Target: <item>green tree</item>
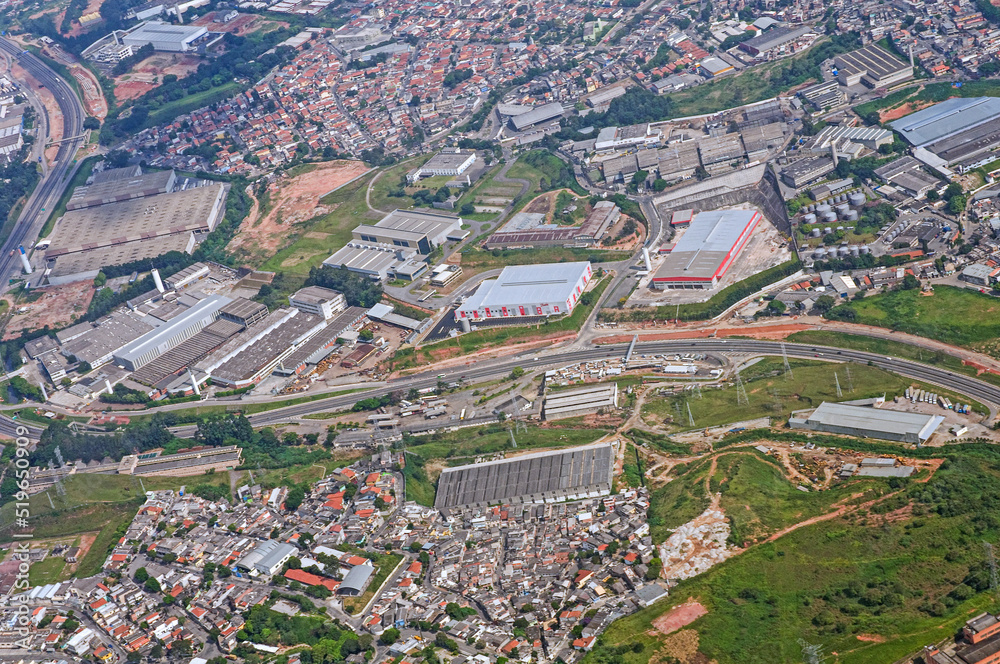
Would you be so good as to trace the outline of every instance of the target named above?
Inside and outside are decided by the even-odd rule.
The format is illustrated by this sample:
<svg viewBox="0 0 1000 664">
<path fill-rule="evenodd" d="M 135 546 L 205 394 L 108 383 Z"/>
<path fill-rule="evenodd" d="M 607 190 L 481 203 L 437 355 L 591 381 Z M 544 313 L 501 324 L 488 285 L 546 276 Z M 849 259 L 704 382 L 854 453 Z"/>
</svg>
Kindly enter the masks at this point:
<svg viewBox="0 0 1000 664">
<path fill-rule="evenodd" d="M 395 643 L 400 638 L 400 633 L 398 629 L 392 627 L 383 631 L 379 638 L 379 642 L 384 645 L 389 646 Z"/>
</svg>

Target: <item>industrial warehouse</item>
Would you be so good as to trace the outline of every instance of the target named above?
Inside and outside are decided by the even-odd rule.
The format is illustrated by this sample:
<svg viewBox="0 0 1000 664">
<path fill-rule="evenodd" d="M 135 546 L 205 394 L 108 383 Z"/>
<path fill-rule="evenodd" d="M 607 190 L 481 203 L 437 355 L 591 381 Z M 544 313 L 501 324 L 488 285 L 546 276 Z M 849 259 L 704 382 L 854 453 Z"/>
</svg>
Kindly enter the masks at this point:
<svg viewBox="0 0 1000 664">
<path fill-rule="evenodd" d="M 838 403 L 824 402 L 810 414 L 808 410 L 794 412 L 789 420 L 789 426 L 793 428 L 848 435 L 866 438 L 873 438 L 918 444 L 928 440 L 944 420 L 942 416 L 897 411 Z"/>
<path fill-rule="evenodd" d="M 750 209 L 732 209 L 703 212 L 695 215 L 688 227 L 654 275 L 649 285 L 655 289 L 711 289 L 716 287 L 736 257 L 744 247 L 762 218 L 758 211 Z"/>
<path fill-rule="evenodd" d="M 618 385 L 614 382 L 609 382 L 574 390 L 562 391 L 548 394 L 545 399 L 542 412 L 542 418 L 546 420 L 552 420 L 578 416 L 597 412 L 602 409 L 612 409 L 618 407 Z"/>
<path fill-rule="evenodd" d="M 434 507 L 439 509 L 446 508 L 503 503 L 546 503 L 595 497 L 610 494 L 614 459 L 612 444 L 605 443 L 578 448 L 535 453 L 508 459 L 444 469 L 440 475 Z"/>
<path fill-rule="evenodd" d="M 1000 98 L 987 97 L 949 99 L 890 123 L 891 127 L 915 148 L 913 154 L 917 159 L 947 176 L 951 174 L 950 167 L 965 172 L 993 161 L 997 156 L 996 151 L 1000 146 Z"/>
<path fill-rule="evenodd" d="M 851 86 L 861 83 L 872 89 L 886 87 L 913 77 L 913 68 L 911 64 L 902 61 L 877 44 L 871 43 L 860 49 L 834 57 L 837 68 L 837 77 L 842 85 Z"/>
<path fill-rule="evenodd" d="M 204 236 L 213 230 L 224 213 L 228 185 L 190 178 L 178 178 L 171 172 L 140 174 L 126 179 L 98 182 L 76 189 L 67 206 L 67 212 L 57 221 L 50 244 L 45 253 L 47 278 L 50 284 L 56 285 L 95 277 L 101 268 L 155 257 L 171 251 L 191 253 Z"/>
<path fill-rule="evenodd" d="M 548 316 L 571 313 L 592 278 L 591 264 L 585 261 L 568 263 L 515 266 L 505 267 L 497 279 L 483 281 L 474 294 L 455 309 L 455 318 L 457 322 L 479 321 L 497 318 Z"/>
<path fill-rule="evenodd" d="M 360 225 L 352 231 L 353 240 L 325 260 L 323 265 L 341 268 L 378 280 L 393 278 L 413 280 L 428 270 L 426 257 L 436 247 L 442 246 L 449 241 L 459 241 L 468 236 L 469 231 L 462 229 L 463 220 L 458 217 L 427 211 L 398 209 L 388 214 L 374 225 Z"/>
</svg>

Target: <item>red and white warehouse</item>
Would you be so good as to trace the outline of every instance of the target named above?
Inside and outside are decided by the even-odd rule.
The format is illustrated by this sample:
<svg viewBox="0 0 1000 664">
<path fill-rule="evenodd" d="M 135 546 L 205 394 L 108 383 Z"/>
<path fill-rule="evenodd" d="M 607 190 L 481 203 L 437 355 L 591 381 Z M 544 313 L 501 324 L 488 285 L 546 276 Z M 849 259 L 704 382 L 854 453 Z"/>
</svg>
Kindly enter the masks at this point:
<svg viewBox="0 0 1000 664">
<path fill-rule="evenodd" d="M 592 277 L 592 270 L 589 262 L 568 263 L 514 266 L 505 267 L 497 279 L 484 281 L 479 287 L 455 312 L 456 321 L 469 320 L 474 321 L 500 318 L 562 315 L 572 312 Z"/>
<path fill-rule="evenodd" d="M 691 221 L 689 228 L 685 231 L 654 275 L 650 283 L 651 287 L 657 289 L 714 289 L 744 247 L 763 216 L 757 211 L 750 209 L 729 209 L 704 212 L 695 215 Z"/>
</svg>

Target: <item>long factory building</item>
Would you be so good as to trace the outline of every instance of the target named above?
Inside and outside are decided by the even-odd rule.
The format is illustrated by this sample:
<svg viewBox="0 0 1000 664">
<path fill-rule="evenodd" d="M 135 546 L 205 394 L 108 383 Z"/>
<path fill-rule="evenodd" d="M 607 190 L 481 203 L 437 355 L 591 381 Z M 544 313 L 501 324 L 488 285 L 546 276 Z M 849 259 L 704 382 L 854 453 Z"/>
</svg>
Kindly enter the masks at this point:
<svg viewBox="0 0 1000 664">
<path fill-rule="evenodd" d="M 711 289 L 716 287 L 746 243 L 762 218 L 761 212 L 751 209 L 730 209 L 702 212 L 695 215 L 689 226 L 654 275 L 650 283 L 653 289 Z"/>
<path fill-rule="evenodd" d="M 575 308 L 592 277 L 592 268 L 588 261 L 567 263 L 513 266 L 505 267 L 497 279 L 484 281 L 473 294 L 455 310 L 455 319 L 459 322 L 464 320 L 475 321 L 498 318 L 545 316 L 568 314 Z"/>
<path fill-rule="evenodd" d="M 545 503 L 581 499 L 610 494 L 614 456 L 611 444 L 604 443 L 570 449 L 535 453 L 508 459 L 444 469 L 439 479 L 435 505 L 437 509 L 503 503 Z"/>
<path fill-rule="evenodd" d="M 914 147 L 914 157 L 948 175 L 947 168 L 954 167 L 962 173 L 997 159 L 1000 148 L 1000 98 L 990 97 L 949 99 L 890 123 L 891 127 Z"/>
<path fill-rule="evenodd" d="M 837 403 L 824 402 L 811 413 L 807 410 L 793 413 L 788 425 L 795 429 L 806 429 L 815 431 L 919 444 L 931 437 L 944 420 L 942 416 L 913 413 Z"/>
<path fill-rule="evenodd" d="M 593 413 L 603 408 L 616 408 L 618 404 L 618 385 L 614 382 L 609 382 L 574 390 L 560 391 L 548 394 L 545 399 L 542 414 L 543 419 L 548 420 L 560 419 Z"/>
</svg>

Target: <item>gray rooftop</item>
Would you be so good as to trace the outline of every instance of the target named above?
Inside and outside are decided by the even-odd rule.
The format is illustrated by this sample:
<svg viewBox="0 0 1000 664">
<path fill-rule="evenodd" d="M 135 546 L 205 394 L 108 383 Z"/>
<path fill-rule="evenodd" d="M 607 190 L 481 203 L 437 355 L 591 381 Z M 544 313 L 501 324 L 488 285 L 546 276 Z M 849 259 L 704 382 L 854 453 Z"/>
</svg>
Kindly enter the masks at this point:
<svg viewBox="0 0 1000 664">
<path fill-rule="evenodd" d="M 837 403 L 823 402 L 807 419 L 811 422 L 843 428 L 852 428 L 869 432 L 874 437 L 879 437 L 878 434 L 889 434 L 894 437 L 909 435 L 915 435 L 921 440 L 926 440 L 943 420 L 942 416 L 930 415 L 847 405 Z"/>
<path fill-rule="evenodd" d="M 182 331 L 194 326 L 201 329 L 215 320 L 217 312 L 230 302 L 229 298 L 219 295 L 210 295 L 185 311 L 181 314 L 174 317 L 169 322 L 149 332 L 126 346 L 119 352 L 115 354 L 116 360 L 134 362 L 149 352 L 165 345 L 175 345 L 174 340 Z"/>
<path fill-rule="evenodd" d="M 753 48 L 760 52 L 764 52 L 795 40 L 811 32 L 815 32 L 813 28 L 809 26 L 802 27 L 777 27 L 767 31 L 762 34 L 743 43 L 749 48 Z"/>
<path fill-rule="evenodd" d="M 614 459 L 611 444 L 603 444 L 530 454 L 509 459 L 444 469 L 439 479 L 435 507 L 446 508 L 466 505 L 498 503 L 508 501 L 527 502 L 550 501 L 586 495 L 599 495 L 610 490 L 613 463 Z"/>
<path fill-rule="evenodd" d="M 709 280 L 718 275 L 733 251 L 745 236 L 747 228 L 759 220 L 760 213 L 752 209 L 731 209 L 703 212 L 695 216 L 689 227 L 683 234 L 656 273 L 655 279 L 678 279 Z"/>
<path fill-rule="evenodd" d="M 534 108 L 530 111 L 512 117 L 511 121 L 516 129 L 519 131 L 532 125 L 561 116 L 564 111 L 562 105 L 557 102 L 552 102 Z"/>
<path fill-rule="evenodd" d="M 173 191 L 176 176 L 173 170 L 145 173 L 129 178 L 114 179 L 77 188 L 66 205 L 66 210 L 71 210 L 95 206 L 113 202 L 167 193 Z"/>
<path fill-rule="evenodd" d="M 910 68 L 910 64 L 899 59 L 876 43 L 870 43 L 864 47 L 848 53 L 837 56 L 835 60 L 840 68 L 850 75 L 865 72 L 877 79 L 881 79 L 888 75 Z"/>
<path fill-rule="evenodd" d="M 983 124 L 1000 120 L 1000 98 L 987 97 L 953 98 L 917 112 L 890 123 L 891 127 L 898 132 L 910 143 L 917 146 L 924 146 Z"/>
<path fill-rule="evenodd" d="M 586 261 L 580 262 L 514 266 L 506 266 L 497 279 L 484 281 L 475 292 L 460 308 L 469 311 L 485 307 L 493 308 L 499 306 L 543 302 L 563 303 L 570 299 L 577 283 L 590 267 L 590 263 Z"/>
</svg>

